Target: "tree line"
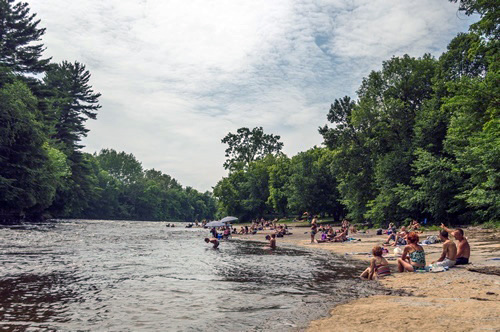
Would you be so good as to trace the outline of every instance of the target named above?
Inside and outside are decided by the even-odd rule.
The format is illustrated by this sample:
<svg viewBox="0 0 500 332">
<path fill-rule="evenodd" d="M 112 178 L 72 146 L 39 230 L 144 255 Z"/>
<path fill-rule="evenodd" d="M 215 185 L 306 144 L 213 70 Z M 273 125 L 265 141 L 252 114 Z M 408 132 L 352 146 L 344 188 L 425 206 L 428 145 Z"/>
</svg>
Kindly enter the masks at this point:
<svg viewBox="0 0 500 332">
<path fill-rule="evenodd" d="M 220 213 L 234 214 L 244 219 L 251 219 L 265 215 L 300 215 L 304 212 L 329 215 L 337 219 L 346 217 L 358 222 L 368 221 L 379 224 L 394 221 L 401 222 L 409 218 L 454 224 L 485 222 L 498 222 L 500 215 L 500 198 L 499 39 L 499 13 L 497 2 L 461 0 L 459 9 L 468 15 L 479 14 L 481 20 L 471 25 L 468 33 L 459 33 L 449 44 L 446 51 L 437 59 L 429 54 L 416 58 L 405 55 L 384 61 L 381 70 L 371 72 L 362 81 L 355 100 L 348 96 L 336 99 L 327 113 L 328 124 L 318 129 L 323 138 L 323 147 L 315 147 L 290 158 L 281 153 L 282 144 L 277 140 L 263 140 L 262 128 L 242 128 L 235 134 L 230 134 L 222 140 L 230 146 L 227 151 L 239 154 L 237 158 L 228 152 L 225 167 L 230 171 L 228 176 L 220 180 L 214 189 Z M 251 159 L 245 158 L 249 151 L 262 151 Z M 269 144 L 273 147 L 259 148 Z"/>
<path fill-rule="evenodd" d="M 38 220 L 49 217 L 57 217 L 156 220 L 192 220 L 213 217 L 216 209 L 214 199 L 209 192 L 201 193 L 189 187 L 184 188 L 174 178 L 153 169 L 145 171 L 133 155 L 106 149 L 97 154 L 83 153 L 81 141 L 87 134 L 86 121 L 97 117 L 100 93 L 93 91 L 90 81 L 91 74 L 82 63 L 64 61 L 60 63 L 53 63 L 50 58 L 43 58 L 44 45 L 40 41 L 45 32 L 35 14 L 30 13 L 28 3 L 11 0 L 0 0 L 0 221 L 13 222 L 23 220 Z"/>
</svg>

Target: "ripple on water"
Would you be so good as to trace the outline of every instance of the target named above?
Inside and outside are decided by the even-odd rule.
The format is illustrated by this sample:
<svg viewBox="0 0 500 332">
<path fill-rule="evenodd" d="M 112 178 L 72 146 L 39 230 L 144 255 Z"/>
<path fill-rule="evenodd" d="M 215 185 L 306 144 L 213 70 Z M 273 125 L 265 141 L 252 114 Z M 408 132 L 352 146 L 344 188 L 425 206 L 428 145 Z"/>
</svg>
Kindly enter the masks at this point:
<svg viewBox="0 0 500 332">
<path fill-rule="evenodd" d="M 222 243 L 219 250 L 213 250 L 203 242 L 207 230 L 164 227 L 163 223 L 111 221 L 59 221 L 51 223 L 0 228 L 0 234 L 3 240 L 0 244 L 0 328 L 9 330 L 22 329 L 101 330 L 113 331 L 144 330 L 201 331 L 211 328 L 230 331 L 289 330 L 300 328 L 309 320 L 326 314 L 333 304 L 357 296 L 379 292 L 374 283 L 360 283 L 352 278 L 359 273 L 360 266 L 329 253 L 285 247 L 272 251 L 265 249 L 261 243 L 238 241 L 227 241 Z"/>
</svg>

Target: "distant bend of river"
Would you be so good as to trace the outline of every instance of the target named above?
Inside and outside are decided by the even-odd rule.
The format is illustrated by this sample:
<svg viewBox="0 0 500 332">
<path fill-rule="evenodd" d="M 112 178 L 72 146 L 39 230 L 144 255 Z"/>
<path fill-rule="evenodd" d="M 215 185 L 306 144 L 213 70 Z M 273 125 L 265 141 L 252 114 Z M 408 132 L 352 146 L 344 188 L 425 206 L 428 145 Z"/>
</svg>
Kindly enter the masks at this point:
<svg viewBox="0 0 500 332">
<path fill-rule="evenodd" d="M 310 320 L 325 316 L 334 304 L 345 300 L 381 292 L 375 283 L 360 283 L 355 277 L 363 266 L 356 262 L 346 260 L 327 252 L 280 246 L 276 251 L 267 250 L 262 243 L 234 240 L 222 241 L 219 250 L 214 250 L 202 240 L 208 235 L 208 230 L 184 228 L 181 224 L 174 228 L 166 228 L 165 223 L 153 222 L 64 220 L 42 224 L 0 227 L 0 331 L 34 330 L 88 331 L 291 331 L 303 329 Z"/>
</svg>

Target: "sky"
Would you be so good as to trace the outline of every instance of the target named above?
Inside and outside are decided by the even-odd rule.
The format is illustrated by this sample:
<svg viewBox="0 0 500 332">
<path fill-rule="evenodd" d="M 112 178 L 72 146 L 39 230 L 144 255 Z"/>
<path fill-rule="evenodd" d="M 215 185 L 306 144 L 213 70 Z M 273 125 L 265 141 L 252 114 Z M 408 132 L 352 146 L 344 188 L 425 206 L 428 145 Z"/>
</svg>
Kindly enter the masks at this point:
<svg viewBox="0 0 500 332">
<path fill-rule="evenodd" d="M 51 56 L 54 62 L 77 61 L 84 63 L 92 75 L 90 85 L 102 94 L 98 119 L 86 122 L 90 132 L 83 141 L 84 151 L 92 153 L 107 148 L 132 153 L 146 169 L 154 168 L 175 178 L 184 186 L 190 186 L 201 191 L 210 190 L 227 172 L 223 169 L 225 145 L 220 142 L 226 134 L 242 127 L 254 128 L 261 125 L 266 133 L 282 136 L 283 150 L 290 157 L 323 142 L 317 128 L 327 123 L 326 115 L 333 101 L 346 95 L 356 98 L 356 91 L 364 77 L 374 70 L 379 70 L 384 60 L 405 54 L 416 57 L 429 53 L 438 57 L 457 33 L 467 31 L 473 19 L 457 11 L 458 5 L 445 0 L 246 0 L 28 0 L 31 9 L 47 30 L 42 40 L 46 47 L 45 56 Z"/>
</svg>

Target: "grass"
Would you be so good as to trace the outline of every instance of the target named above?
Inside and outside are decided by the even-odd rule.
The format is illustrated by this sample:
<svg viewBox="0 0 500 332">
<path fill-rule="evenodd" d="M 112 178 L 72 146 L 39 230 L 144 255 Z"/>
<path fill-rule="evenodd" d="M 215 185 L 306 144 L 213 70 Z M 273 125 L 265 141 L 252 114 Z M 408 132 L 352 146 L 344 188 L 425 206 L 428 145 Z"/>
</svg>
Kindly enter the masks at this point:
<svg viewBox="0 0 500 332">
<path fill-rule="evenodd" d="M 500 229 L 500 221 L 491 221 L 481 224 L 477 225 L 482 228 L 489 229 Z"/>
</svg>

